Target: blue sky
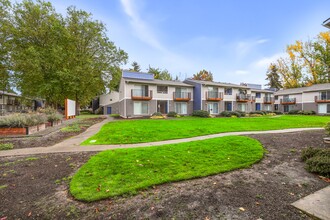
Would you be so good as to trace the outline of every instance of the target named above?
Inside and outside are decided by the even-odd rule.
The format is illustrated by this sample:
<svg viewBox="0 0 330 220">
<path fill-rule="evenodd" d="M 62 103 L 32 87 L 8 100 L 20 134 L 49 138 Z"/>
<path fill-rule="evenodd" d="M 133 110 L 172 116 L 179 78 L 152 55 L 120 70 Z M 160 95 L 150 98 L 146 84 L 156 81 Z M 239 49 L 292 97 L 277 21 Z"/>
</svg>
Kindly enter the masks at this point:
<svg viewBox="0 0 330 220">
<path fill-rule="evenodd" d="M 320 24 L 330 16 L 330 1 L 288 0 L 169 0 L 51 0 L 57 11 L 65 14 L 67 6 L 74 5 L 93 14 L 93 18 L 100 20 L 107 25 L 109 38 L 119 47 L 127 52 L 129 56 L 129 63 L 127 67 L 134 61 L 139 63 L 144 72 L 150 64 L 152 67 L 167 68 L 172 75 L 178 75 L 182 79 L 190 76 L 202 69 L 210 70 L 213 74 L 215 81 L 236 83 L 245 82 L 265 84 L 265 74 L 268 66 L 271 62 L 284 55 L 286 45 L 292 43 L 296 40 L 304 40 L 315 37 L 320 31 L 328 31 Z"/>
</svg>

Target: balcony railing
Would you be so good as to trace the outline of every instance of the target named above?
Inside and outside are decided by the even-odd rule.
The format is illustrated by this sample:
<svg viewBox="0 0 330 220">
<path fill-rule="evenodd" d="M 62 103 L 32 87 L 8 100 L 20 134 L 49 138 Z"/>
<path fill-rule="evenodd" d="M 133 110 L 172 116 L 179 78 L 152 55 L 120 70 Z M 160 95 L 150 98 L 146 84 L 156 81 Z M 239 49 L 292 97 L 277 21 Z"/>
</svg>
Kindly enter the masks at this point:
<svg viewBox="0 0 330 220">
<path fill-rule="evenodd" d="M 280 100 L 280 104 L 285 105 L 296 104 L 296 98 L 284 98 Z"/>
<path fill-rule="evenodd" d="M 173 92 L 173 100 L 176 101 L 190 101 L 191 99 L 191 93 L 189 92 Z"/>
<path fill-rule="evenodd" d="M 318 103 L 330 103 L 330 96 L 324 95 L 318 95 L 320 96 L 315 96 L 315 102 Z"/>
<path fill-rule="evenodd" d="M 8 99 L 7 101 L 7 105 L 15 105 L 16 100 Z"/>
<path fill-rule="evenodd" d="M 244 102 L 255 101 L 255 97 L 253 95 L 253 97 L 249 94 L 237 94 L 236 97 L 236 101 L 239 102 Z"/>
<path fill-rule="evenodd" d="M 273 104 L 274 102 L 274 98 L 272 97 L 264 97 L 263 103 L 266 104 Z"/>
<path fill-rule="evenodd" d="M 152 98 L 152 94 L 153 96 L 152 90 L 146 90 L 136 89 L 132 89 L 131 92 L 131 99 L 134 100 L 151 100 Z"/>
<path fill-rule="evenodd" d="M 222 92 L 206 91 L 206 100 L 211 101 L 218 101 L 223 100 L 223 94 Z"/>
</svg>

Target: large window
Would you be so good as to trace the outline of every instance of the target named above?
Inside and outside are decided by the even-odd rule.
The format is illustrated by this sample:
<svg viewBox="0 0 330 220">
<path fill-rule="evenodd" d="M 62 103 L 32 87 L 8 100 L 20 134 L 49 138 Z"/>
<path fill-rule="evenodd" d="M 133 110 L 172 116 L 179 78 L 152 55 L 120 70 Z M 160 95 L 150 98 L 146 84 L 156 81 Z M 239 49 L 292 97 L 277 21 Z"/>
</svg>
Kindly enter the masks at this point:
<svg viewBox="0 0 330 220">
<path fill-rule="evenodd" d="M 168 86 L 157 86 L 157 93 L 167 94 L 168 92 Z"/>
<path fill-rule="evenodd" d="M 218 114 L 219 112 L 219 104 L 217 103 L 209 103 L 207 104 L 208 108 L 208 112 L 211 114 Z"/>
<path fill-rule="evenodd" d="M 148 113 L 148 102 L 134 102 L 134 107 L 133 105 L 134 111 L 134 115 L 147 115 Z"/>
<path fill-rule="evenodd" d="M 271 105 L 264 105 L 264 110 L 267 111 L 271 111 Z"/>
<path fill-rule="evenodd" d="M 225 95 L 232 95 L 232 88 L 225 88 Z"/>
<path fill-rule="evenodd" d="M 318 107 L 318 113 L 321 114 L 329 114 L 330 112 L 330 104 L 319 104 Z"/>
<path fill-rule="evenodd" d="M 256 93 L 256 98 L 261 98 L 261 93 L 259 92 Z"/>
<path fill-rule="evenodd" d="M 245 104 L 240 103 L 238 104 L 237 105 L 237 110 L 245 112 L 247 111 L 247 105 Z"/>
<path fill-rule="evenodd" d="M 292 110 L 294 110 L 294 106 L 292 105 L 284 105 L 284 112 L 288 112 Z"/>
<path fill-rule="evenodd" d="M 178 114 L 187 114 L 187 103 L 183 102 L 176 102 L 175 105 L 175 112 Z"/>
</svg>

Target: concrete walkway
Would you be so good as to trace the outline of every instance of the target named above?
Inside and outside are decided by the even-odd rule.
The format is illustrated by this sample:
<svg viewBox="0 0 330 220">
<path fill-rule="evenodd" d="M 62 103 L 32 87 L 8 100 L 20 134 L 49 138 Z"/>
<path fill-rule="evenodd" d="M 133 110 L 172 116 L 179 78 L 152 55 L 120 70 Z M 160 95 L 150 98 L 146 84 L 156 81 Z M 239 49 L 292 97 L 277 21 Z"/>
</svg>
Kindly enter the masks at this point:
<svg viewBox="0 0 330 220">
<path fill-rule="evenodd" d="M 134 144 L 112 145 L 102 145 L 80 146 L 80 143 L 98 132 L 102 126 L 112 120 L 114 118 L 109 118 L 105 120 L 88 128 L 85 132 L 66 140 L 62 142 L 49 147 L 44 147 L 28 148 L 8 150 L 4 151 L 0 151 L 0 157 L 13 156 L 31 155 L 40 154 L 57 153 L 74 152 L 102 151 L 111 149 L 124 148 L 133 148 L 140 147 L 157 146 L 161 145 L 170 144 L 181 143 L 186 142 L 203 140 L 212 138 L 228 136 L 233 135 L 242 135 L 259 134 L 282 133 L 297 132 L 301 131 L 314 130 L 319 130 L 324 128 L 305 128 L 287 129 L 281 130 L 259 131 L 232 132 L 222 133 L 196 137 L 179 139 L 162 141 L 145 143 Z"/>
<path fill-rule="evenodd" d="M 328 186 L 318 191 L 299 200 L 291 204 L 293 205 L 293 206 L 306 213 L 310 215 L 319 219 L 326 220 L 330 220 L 330 186 Z"/>
</svg>

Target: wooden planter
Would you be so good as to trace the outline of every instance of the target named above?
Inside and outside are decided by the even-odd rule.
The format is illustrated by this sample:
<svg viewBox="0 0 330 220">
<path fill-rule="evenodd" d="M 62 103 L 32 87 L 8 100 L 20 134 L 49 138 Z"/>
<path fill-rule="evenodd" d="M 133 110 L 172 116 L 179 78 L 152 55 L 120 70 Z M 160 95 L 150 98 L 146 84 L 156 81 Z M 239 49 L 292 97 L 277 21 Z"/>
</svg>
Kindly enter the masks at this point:
<svg viewBox="0 0 330 220">
<path fill-rule="evenodd" d="M 53 127 L 54 126 L 61 125 L 62 124 L 62 120 L 57 120 L 59 121 L 55 121 L 51 122 L 51 126 Z"/>
<path fill-rule="evenodd" d="M 0 128 L 0 136 L 18 135 L 29 135 L 46 129 L 46 124 L 41 124 L 39 125 L 26 127 L 20 128 Z"/>
</svg>

